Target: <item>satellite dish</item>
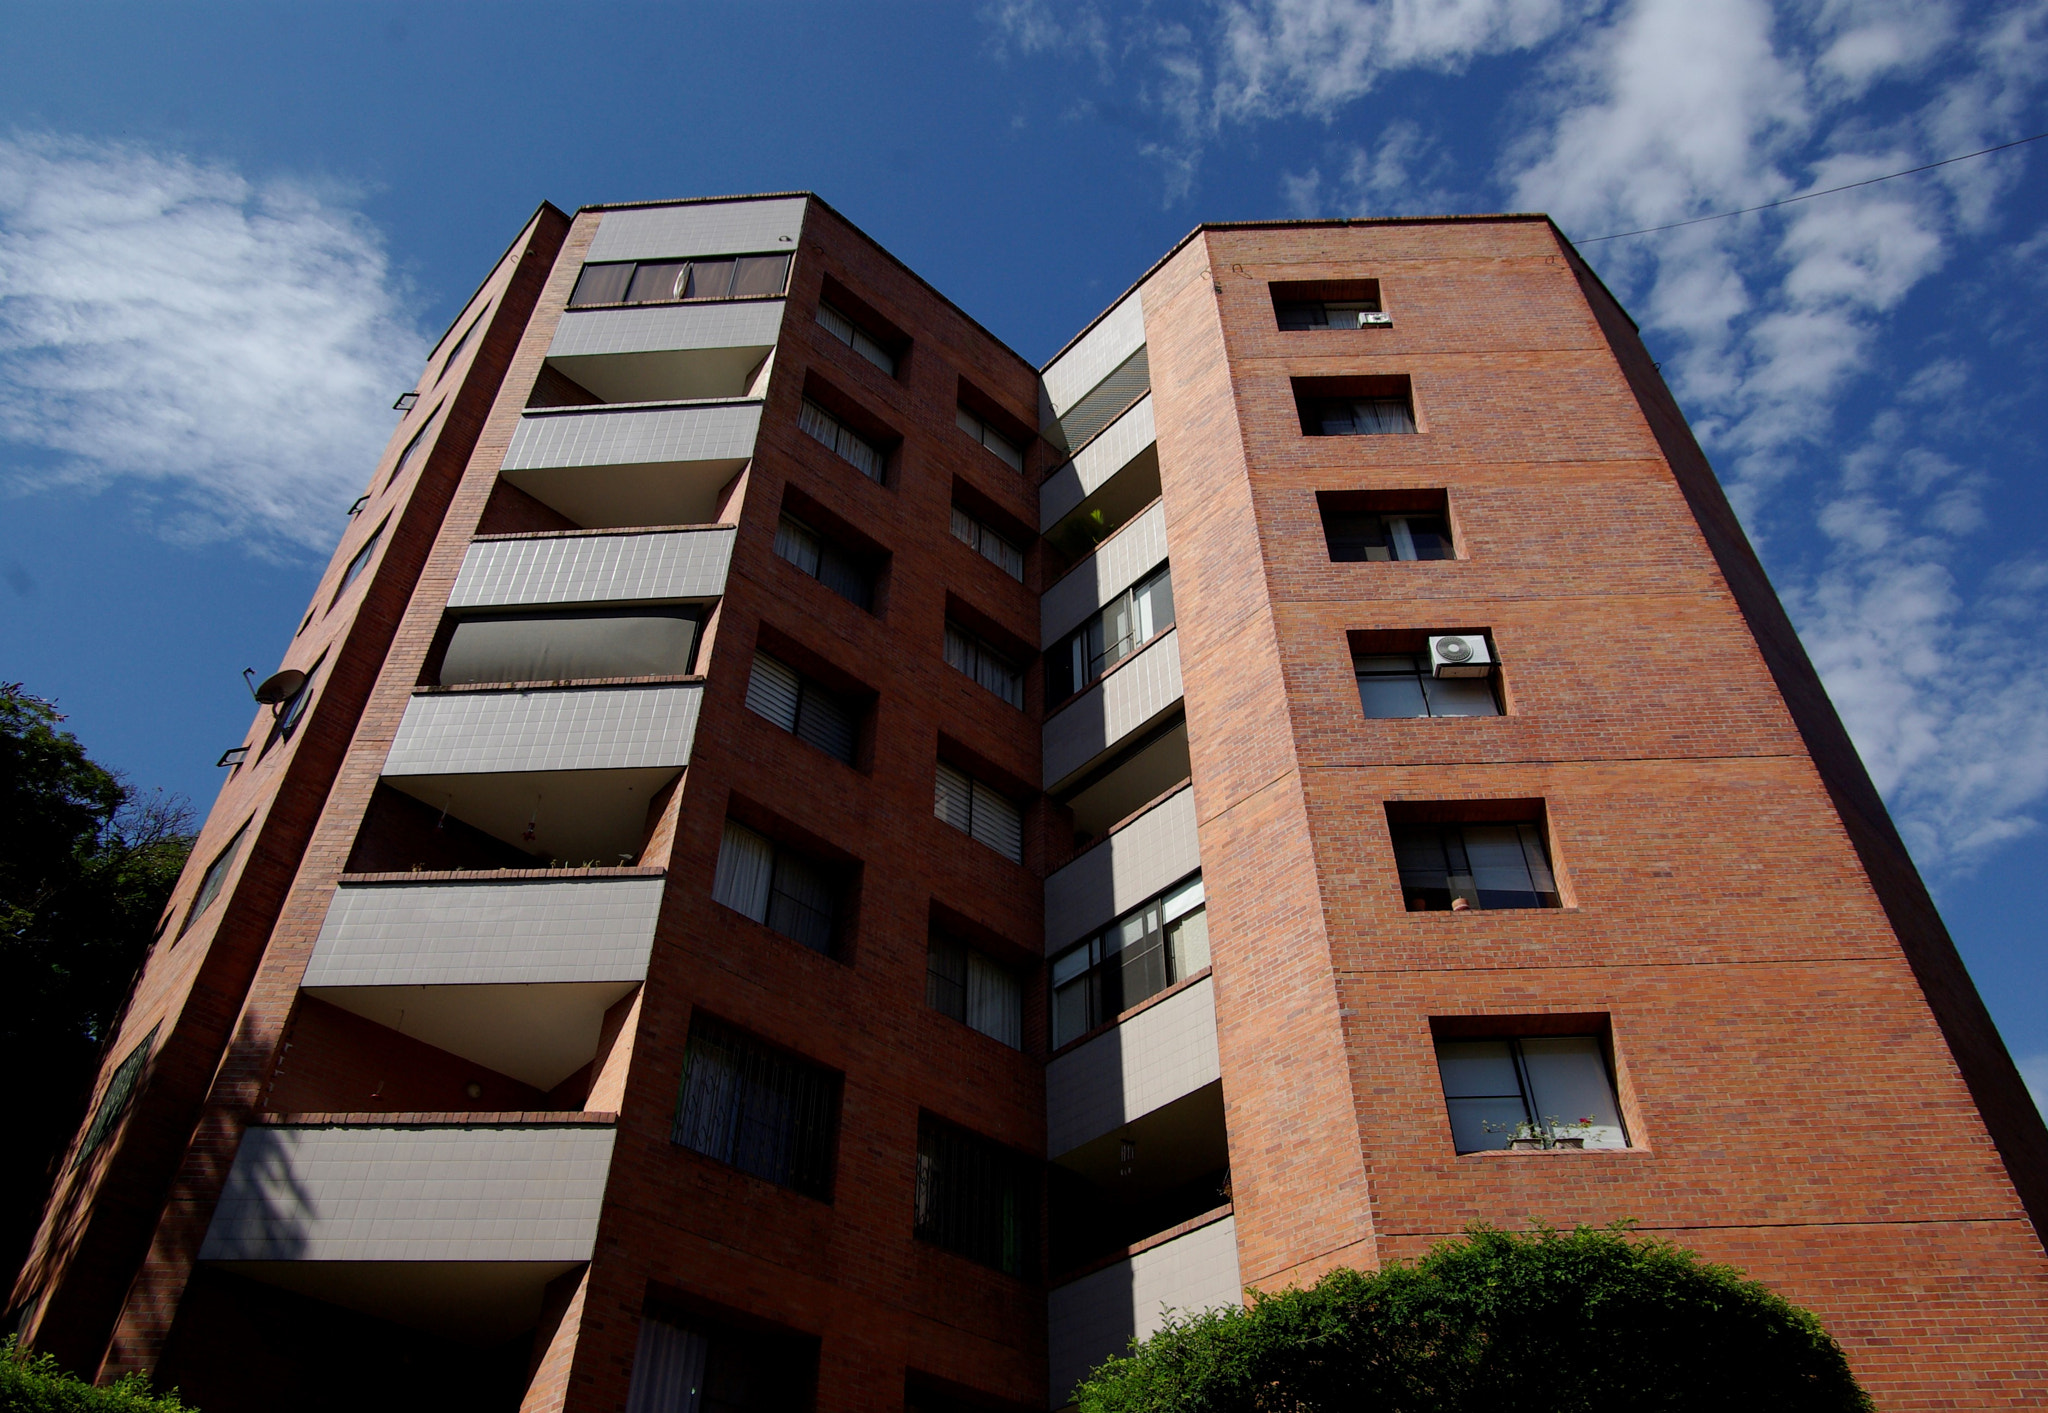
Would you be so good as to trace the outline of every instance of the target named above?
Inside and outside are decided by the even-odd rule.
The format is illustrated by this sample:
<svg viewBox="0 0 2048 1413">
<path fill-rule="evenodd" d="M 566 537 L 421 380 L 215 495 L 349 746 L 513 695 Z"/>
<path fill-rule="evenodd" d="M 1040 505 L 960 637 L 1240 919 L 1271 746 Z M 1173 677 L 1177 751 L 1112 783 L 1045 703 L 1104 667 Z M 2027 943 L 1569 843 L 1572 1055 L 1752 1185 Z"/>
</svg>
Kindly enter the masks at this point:
<svg viewBox="0 0 2048 1413">
<path fill-rule="evenodd" d="M 307 680 L 307 673 L 296 669 L 285 669 L 277 672 L 250 689 L 257 703 L 274 706 L 291 700 L 302 690 Z M 252 674 L 245 671 L 245 678 Z"/>
</svg>

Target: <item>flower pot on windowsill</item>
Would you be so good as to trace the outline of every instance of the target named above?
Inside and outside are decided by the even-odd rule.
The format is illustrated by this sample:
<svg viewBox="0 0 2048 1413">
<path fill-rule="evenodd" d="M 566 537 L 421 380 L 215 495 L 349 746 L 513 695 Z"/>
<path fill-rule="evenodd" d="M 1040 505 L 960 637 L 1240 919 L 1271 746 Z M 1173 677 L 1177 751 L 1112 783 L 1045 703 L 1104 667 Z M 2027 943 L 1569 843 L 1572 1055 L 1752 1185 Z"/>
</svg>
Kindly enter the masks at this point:
<svg viewBox="0 0 2048 1413">
<path fill-rule="evenodd" d="M 1565 1136 L 1559 1135 L 1549 1142 L 1540 1137 L 1513 1137 L 1507 1145 L 1508 1151 L 1529 1152 L 1539 1152 L 1559 1150 L 1583 1150 L 1585 1146 L 1585 1136 Z"/>
</svg>

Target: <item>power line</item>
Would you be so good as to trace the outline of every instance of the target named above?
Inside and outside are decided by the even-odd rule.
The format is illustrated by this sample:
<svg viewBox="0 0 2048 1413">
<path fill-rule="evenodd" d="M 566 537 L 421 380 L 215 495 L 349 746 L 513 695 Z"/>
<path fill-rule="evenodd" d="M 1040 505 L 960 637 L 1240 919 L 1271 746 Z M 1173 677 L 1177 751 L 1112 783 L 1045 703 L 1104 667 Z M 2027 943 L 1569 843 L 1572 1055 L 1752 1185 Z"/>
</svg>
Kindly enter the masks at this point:
<svg viewBox="0 0 2048 1413">
<path fill-rule="evenodd" d="M 2048 138 L 2048 131 L 2020 139 L 1902 171 L 1738 210 L 1693 218 L 1660 226 L 1605 235 L 1575 242 L 1581 245 L 1664 231 L 1705 222 L 1720 220 L 1808 200 L 1822 196 L 1891 180 Z"/>
</svg>

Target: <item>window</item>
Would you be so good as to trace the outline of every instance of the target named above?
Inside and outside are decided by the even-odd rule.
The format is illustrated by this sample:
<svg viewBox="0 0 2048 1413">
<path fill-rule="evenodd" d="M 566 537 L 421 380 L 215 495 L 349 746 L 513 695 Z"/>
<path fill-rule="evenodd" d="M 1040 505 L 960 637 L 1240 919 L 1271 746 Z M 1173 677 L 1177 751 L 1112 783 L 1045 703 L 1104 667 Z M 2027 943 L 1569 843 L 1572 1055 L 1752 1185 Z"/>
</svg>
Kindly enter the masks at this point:
<svg viewBox="0 0 2048 1413">
<path fill-rule="evenodd" d="M 854 763 L 857 735 L 857 714 L 842 699 L 770 655 L 756 651 L 746 695 L 746 705 L 757 714 L 848 765 Z"/>
<path fill-rule="evenodd" d="M 1163 565 L 1119 595 L 1047 655 L 1047 705 L 1055 704 L 1082 690 L 1172 626 L 1176 621 L 1169 565 Z"/>
<path fill-rule="evenodd" d="M 181 932 L 189 928 L 219 894 L 242 846 L 249 824 L 245 823 L 219 852 L 204 874 Z"/>
<path fill-rule="evenodd" d="M 436 379 L 437 384 L 454 365 L 466 348 L 472 336 L 480 326 L 485 316 L 489 311 L 488 305 L 485 310 L 479 312 L 464 331 L 442 364 Z"/>
<path fill-rule="evenodd" d="M 1367 655 L 1353 658 L 1362 710 L 1367 718 L 1395 718 L 1496 716 L 1502 713 L 1492 677 L 1434 677 L 1427 654 Z"/>
<path fill-rule="evenodd" d="M 308 672 L 298 691 L 282 705 L 282 709 L 277 715 L 272 735 L 273 739 L 289 739 L 294 733 L 314 697 L 315 680 L 324 660 L 324 653 Z"/>
<path fill-rule="evenodd" d="M 384 525 L 380 524 L 348 563 L 333 597 L 330 601 L 330 607 L 341 597 L 364 571 L 379 543 Z"/>
<path fill-rule="evenodd" d="M 1369 323 L 1361 316 L 1380 313 L 1376 301 L 1292 301 L 1277 304 L 1276 309 L 1280 330 L 1291 331 L 1332 328 L 1343 329 L 1382 326 L 1378 319 Z"/>
<path fill-rule="evenodd" d="M 915 1233 L 919 1238 L 1012 1275 L 1025 1276 L 1034 1268 L 1036 1195 L 1029 1160 L 985 1138 L 925 1114 L 920 1118 L 915 1193 Z"/>
<path fill-rule="evenodd" d="M 1020 709 L 1023 705 L 1023 677 L 1021 672 L 1006 656 L 974 634 L 949 621 L 945 628 L 944 655 L 948 663 L 1009 704 Z"/>
<path fill-rule="evenodd" d="M 954 537 L 975 550 L 1020 583 L 1023 579 L 1024 561 L 1022 551 L 987 525 L 956 505 L 951 511 L 951 530 Z"/>
<path fill-rule="evenodd" d="M 841 891 L 833 870 L 781 846 L 757 832 L 730 820 L 725 827 L 713 885 L 713 899 L 817 952 L 829 955 L 836 937 Z"/>
<path fill-rule="evenodd" d="M 885 458 L 883 452 L 807 397 L 801 404 L 799 423 L 800 429 L 830 449 L 871 479 L 879 482 L 883 479 Z"/>
<path fill-rule="evenodd" d="M 569 299 L 569 308 L 619 304 L 639 304 L 782 294 L 785 288 L 790 255 L 782 254 L 681 260 L 586 264 Z"/>
<path fill-rule="evenodd" d="M 935 816 L 1015 862 L 1022 863 L 1023 843 L 1021 813 L 1015 804 L 989 786 L 942 762 L 938 763 L 935 792 Z"/>
<path fill-rule="evenodd" d="M 1023 469 L 1023 451 L 1017 444 L 991 426 L 988 422 L 962 405 L 956 408 L 956 420 L 959 427 L 1012 468 L 1020 473 Z"/>
<path fill-rule="evenodd" d="M 865 563 L 793 517 L 784 514 L 778 524 L 773 548 L 779 556 L 864 610 L 872 611 L 873 589 L 872 577 Z"/>
<path fill-rule="evenodd" d="M 1114 1020 L 1122 1012 L 1211 965 L 1202 879 L 1198 875 L 1155 897 L 1090 938 L 1057 956 L 1051 964 L 1052 1006 L 1052 1044 L 1056 1048 Z"/>
<path fill-rule="evenodd" d="M 438 405 L 425 419 L 400 454 L 387 481 L 387 486 L 395 483 L 402 476 L 422 445 L 432 427 L 440 409 Z"/>
<path fill-rule="evenodd" d="M 887 347 L 850 318 L 828 303 L 820 303 L 817 312 L 817 322 L 837 339 L 893 378 L 897 372 L 897 358 Z"/>
<path fill-rule="evenodd" d="M 1391 823 L 1392 840 L 1402 889 L 1408 911 L 1481 910 L 1560 907 L 1561 901 L 1547 855 L 1542 824 L 1534 821 L 1475 823 Z"/>
<path fill-rule="evenodd" d="M 815 1381 L 816 1343 L 786 1335 L 736 1328 L 678 1311 L 673 1320 L 643 1315 L 624 1413 L 796 1413 L 811 1406 L 810 1391 Z"/>
<path fill-rule="evenodd" d="M 926 1005 L 1011 1048 L 1022 1049 L 1022 989 L 1014 973 L 978 950 L 934 930 L 929 939 Z"/>
<path fill-rule="evenodd" d="M 161 1027 L 159 1023 L 125 1056 L 113 1073 L 81 1142 L 72 1167 L 82 1166 L 104 1142 L 124 1114 L 142 1077 L 153 1052 L 154 1044 Z"/>
<path fill-rule="evenodd" d="M 1341 562 L 1446 560 L 1454 557 L 1447 516 L 1432 511 L 1401 514 L 1364 511 L 1336 511 L 1325 509 L 1322 518 L 1331 561 Z"/>
<path fill-rule="evenodd" d="M 1357 397 L 1353 398 L 1318 398 L 1302 404 L 1303 433 L 1314 436 L 1403 434 L 1416 432 L 1416 427 L 1408 400 L 1396 397 Z"/>
<path fill-rule="evenodd" d="M 1601 1039 L 1595 1035 L 1436 1040 L 1436 1055 L 1457 1153 L 1505 1149 L 1517 1137 L 1551 1148 L 1559 1138 L 1591 1150 L 1629 1147 Z"/>
<path fill-rule="evenodd" d="M 808 1196 L 829 1201 L 839 1088 L 837 1074 L 774 1048 L 701 1013 L 692 1018 L 672 1139 L 675 1144 Z"/>
</svg>

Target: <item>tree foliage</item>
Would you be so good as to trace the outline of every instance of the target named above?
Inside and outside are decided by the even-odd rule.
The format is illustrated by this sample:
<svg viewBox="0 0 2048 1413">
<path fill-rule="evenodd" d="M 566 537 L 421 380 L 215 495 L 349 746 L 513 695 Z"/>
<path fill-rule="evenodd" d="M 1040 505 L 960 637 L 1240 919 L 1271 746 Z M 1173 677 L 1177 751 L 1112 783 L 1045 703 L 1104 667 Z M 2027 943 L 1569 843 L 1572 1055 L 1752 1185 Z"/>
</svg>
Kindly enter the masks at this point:
<svg viewBox="0 0 2048 1413">
<path fill-rule="evenodd" d="M 52 1163 L 78 1126 L 102 1048 L 192 844 L 192 814 L 182 798 L 136 792 L 121 776 L 91 760 L 52 704 L 25 692 L 18 684 L 0 684 L 0 999 L 0 1065 L 9 1074 L 35 1077 L 16 1097 L 9 1141 L 0 1160 L 0 1270 L 13 1269 L 37 1220 Z"/>
<path fill-rule="evenodd" d="M 175 1390 L 161 1395 L 153 1394 L 145 1377 L 134 1373 L 106 1387 L 97 1387 L 64 1372 L 50 1355 L 28 1358 L 11 1335 L 0 1346 L 0 1413 L 198 1413 L 179 1399 Z"/>
<path fill-rule="evenodd" d="M 1871 1408 L 1839 1348 L 1815 1318 L 1754 1281 L 1664 1242 L 1630 1239 L 1623 1229 L 1517 1234 L 1475 1225 L 1463 1241 L 1439 1244 L 1416 1264 L 1396 1264 L 1371 1275 L 1338 1268 L 1311 1288 L 1255 1295 L 1249 1308 L 1177 1318 L 1128 1356 L 1108 1361 L 1075 1391 L 1080 1413 L 1587 1413 L 1593 1410 L 1681 1413 L 1768 1408 L 1777 1413 L 1864 1413 Z"/>
</svg>

